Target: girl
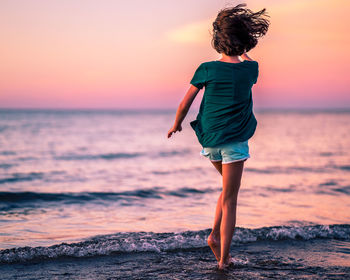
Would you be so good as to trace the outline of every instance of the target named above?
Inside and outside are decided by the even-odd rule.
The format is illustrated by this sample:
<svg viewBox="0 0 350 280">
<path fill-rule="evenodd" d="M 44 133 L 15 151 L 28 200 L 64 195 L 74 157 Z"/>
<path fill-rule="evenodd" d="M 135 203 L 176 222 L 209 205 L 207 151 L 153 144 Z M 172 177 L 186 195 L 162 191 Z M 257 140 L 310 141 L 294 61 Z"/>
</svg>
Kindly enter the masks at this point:
<svg viewBox="0 0 350 280">
<path fill-rule="evenodd" d="M 173 127 L 168 132 L 168 139 L 174 132 L 183 130 L 181 124 L 199 90 L 205 87 L 204 93 L 196 120 L 190 122 L 202 147 L 200 154 L 208 158 L 222 176 L 223 188 L 217 202 L 213 229 L 210 234 L 207 241 L 218 262 L 218 269 L 225 269 L 232 261 L 229 251 L 236 223 L 236 214 L 237 198 L 242 176 L 244 162 L 250 157 L 249 152 L 248 139 L 252 137 L 255 131 L 257 124 L 253 111 L 252 93 L 251 88 L 257 82 L 258 74 L 258 63 L 250 58 L 246 53 L 257 45 L 258 39 L 266 34 L 270 23 L 265 17 L 265 9 L 254 13 L 243 3 L 233 7 L 222 9 L 213 23 L 213 31 L 212 44 L 216 51 L 223 56 L 218 60 L 201 63 L 190 82 L 191 86 L 178 107 Z"/>
</svg>

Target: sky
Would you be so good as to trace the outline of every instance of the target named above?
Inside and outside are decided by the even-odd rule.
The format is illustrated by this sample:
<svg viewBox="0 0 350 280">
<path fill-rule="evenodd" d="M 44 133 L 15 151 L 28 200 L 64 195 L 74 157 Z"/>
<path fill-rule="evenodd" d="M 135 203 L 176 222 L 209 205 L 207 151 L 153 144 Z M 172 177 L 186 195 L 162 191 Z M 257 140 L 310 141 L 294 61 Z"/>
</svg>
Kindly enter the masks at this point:
<svg viewBox="0 0 350 280">
<path fill-rule="evenodd" d="M 212 23 L 221 8 L 247 2 L 247 7 L 255 11 L 266 8 L 270 21 L 270 27 L 267 33 L 248 54 L 259 63 L 259 80 L 253 87 L 254 108 L 309 108 L 350 107 L 349 85 L 350 59 L 349 50 L 350 0 L 254 0 L 248 1 L 180 0 L 176 1 L 164 0 L 135 0 L 131 1 L 109 0 L 27 0 L 0 0 L 0 108 L 158 108 L 165 109 L 176 108 L 189 87 L 189 82 L 199 64 L 205 61 L 215 60 L 221 57 L 211 46 L 211 31 Z M 194 101 L 193 107 L 198 108 L 203 94 L 202 89 Z"/>
</svg>

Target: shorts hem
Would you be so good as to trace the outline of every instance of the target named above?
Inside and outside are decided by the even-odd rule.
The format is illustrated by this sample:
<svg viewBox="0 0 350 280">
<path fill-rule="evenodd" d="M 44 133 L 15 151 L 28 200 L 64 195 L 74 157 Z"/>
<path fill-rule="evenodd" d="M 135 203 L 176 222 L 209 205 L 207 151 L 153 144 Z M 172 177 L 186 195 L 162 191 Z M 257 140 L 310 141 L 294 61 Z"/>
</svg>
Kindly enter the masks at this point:
<svg viewBox="0 0 350 280">
<path fill-rule="evenodd" d="M 222 164 L 226 164 L 234 162 L 242 161 L 247 159 L 251 157 L 249 156 L 247 157 L 246 157 L 239 159 L 227 162 L 222 162 Z"/>
<path fill-rule="evenodd" d="M 222 159 L 216 159 L 218 160 L 214 159 L 212 159 L 214 160 L 210 159 L 208 155 L 203 154 L 200 152 L 199 154 L 202 156 L 207 158 L 211 161 L 215 162 L 222 161 Z"/>
</svg>

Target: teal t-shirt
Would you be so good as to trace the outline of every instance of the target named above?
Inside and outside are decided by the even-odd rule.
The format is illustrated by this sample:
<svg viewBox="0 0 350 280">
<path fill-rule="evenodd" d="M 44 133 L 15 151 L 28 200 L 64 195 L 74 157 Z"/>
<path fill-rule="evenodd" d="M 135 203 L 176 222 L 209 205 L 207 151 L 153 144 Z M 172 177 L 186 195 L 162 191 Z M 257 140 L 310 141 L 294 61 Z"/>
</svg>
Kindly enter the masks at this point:
<svg viewBox="0 0 350 280">
<path fill-rule="evenodd" d="M 245 141 L 252 137 L 258 124 L 253 113 L 252 87 L 257 81 L 259 72 L 258 67 L 258 62 L 254 61 L 244 60 L 243 62 L 237 63 L 233 63 L 218 61 L 205 62 L 199 65 L 190 83 L 201 90 L 204 86 L 205 89 L 196 120 L 190 122 L 191 126 L 194 130 L 200 143 L 203 147 L 214 147 L 225 143 L 239 141 Z"/>
</svg>

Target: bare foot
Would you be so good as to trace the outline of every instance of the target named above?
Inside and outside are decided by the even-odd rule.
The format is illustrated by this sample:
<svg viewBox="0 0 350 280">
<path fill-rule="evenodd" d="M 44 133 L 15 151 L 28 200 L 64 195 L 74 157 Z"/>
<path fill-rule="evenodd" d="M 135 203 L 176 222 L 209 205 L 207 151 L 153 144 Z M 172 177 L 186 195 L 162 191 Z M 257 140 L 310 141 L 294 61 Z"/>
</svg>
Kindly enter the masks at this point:
<svg viewBox="0 0 350 280">
<path fill-rule="evenodd" d="M 213 232 L 212 231 L 207 240 L 209 246 L 213 252 L 218 262 L 220 261 L 221 254 L 220 241 L 220 233 L 216 234 Z M 231 259 L 231 255 L 229 253 L 228 258 Z"/>
<path fill-rule="evenodd" d="M 208 244 L 215 256 L 218 262 L 219 261 L 220 261 L 221 252 L 220 247 L 220 234 L 215 234 L 212 231 L 207 240 Z"/>
<path fill-rule="evenodd" d="M 231 256 L 229 256 L 227 262 L 223 262 L 219 261 L 218 265 L 218 269 L 221 270 L 223 270 L 230 266 L 233 262 L 233 260 Z"/>
</svg>

